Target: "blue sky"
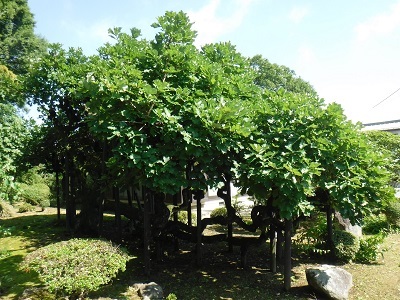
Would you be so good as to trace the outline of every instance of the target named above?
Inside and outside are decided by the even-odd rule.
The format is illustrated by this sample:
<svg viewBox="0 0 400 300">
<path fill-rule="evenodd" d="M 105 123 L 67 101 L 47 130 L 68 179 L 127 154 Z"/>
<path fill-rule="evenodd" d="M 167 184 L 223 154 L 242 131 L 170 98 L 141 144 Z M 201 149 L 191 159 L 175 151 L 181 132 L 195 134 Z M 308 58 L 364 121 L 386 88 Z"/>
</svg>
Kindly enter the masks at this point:
<svg viewBox="0 0 400 300">
<path fill-rule="evenodd" d="M 231 41 L 243 55 L 250 56 L 260 54 L 272 62 L 288 66 L 304 79 L 312 84 L 320 96 L 327 102 L 336 102 L 342 105 L 349 119 L 366 123 L 387 120 L 400 119 L 400 90 L 395 94 L 374 108 L 381 101 L 400 88 L 400 0 L 382 0 L 378 1 L 352 0 L 323 1 L 319 0 L 204 0 L 114 0 L 27 0 L 36 21 L 36 33 L 46 38 L 50 42 L 58 42 L 67 47 L 80 47 L 88 54 L 95 54 L 97 48 L 109 40 L 107 32 L 108 28 L 121 27 L 126 31 L 133 27 L 140 28 L 144 37 L 150 39 L 154 36 L 155 31 L 150 25 L 167 10 L 177 11 L 182 10 L 188 13 L 198 33 L 196 44 L 200 46 L 205 43 L 224 41 Z"/>
</svg>

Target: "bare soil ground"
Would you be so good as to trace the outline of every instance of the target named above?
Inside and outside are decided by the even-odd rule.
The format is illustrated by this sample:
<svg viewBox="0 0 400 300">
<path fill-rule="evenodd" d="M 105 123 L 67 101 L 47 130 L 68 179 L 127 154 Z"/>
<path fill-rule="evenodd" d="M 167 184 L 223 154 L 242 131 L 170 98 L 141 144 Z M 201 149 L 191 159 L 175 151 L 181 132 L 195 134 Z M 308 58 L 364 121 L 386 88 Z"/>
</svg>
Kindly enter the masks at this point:
<svg viewBox="0 0 400 300">
<path fill-rule="evenodd" d="M 324 299 L 308 287 L 305 275 L 305 268 L 319 264 L 330 262 L 320 258 L 302 257 L 293 256 L 293 264 L 292 289 L 288 292 L 283 292 L 283 284 L 281 272 L 274 274 L 269 271 L 268 244 L 258 248 L 250 248 L 248 256 L 248 265 L 245 269 L 240 266 L 240 251 L 239 247 L 234 247 L 233 252 L 228 252 L 227 245 L 223 243 L 204 245 L 202 253 L 203 261 L 201 266 L 196 265 L 195 244 L 180 242 L 180 248 L 179 252 L 174 252 L 172 245 L 164 250 L 164 259 L 158 263 L 153 257 L 151 275 L 145 275 L 142 260 L 142 251 L 140 247 L 140 242 L 131 236 L 128 247 L 137 258 L 132 260 L 127 267 L 127 271 L 120 275 L 112 284 L 105 287 L 98 292 L 90 295 L 91 299 L 103 296 L 121 299 L 135 299 L 129 289 L 134 283 L 155 281 L 163 287 L 165 296 L 171 293 L 175 294 L 179 300 L 194 299 Z M 0 238 L 0 249 L 11 249 L 10 256 L 6 257 L 0 257 L 0 277 L 4 274 L 13 274 L 11 285 L 28 286 L 38 284 L 32 278 L 14 271 L 24 255 L 40 245 L 49 243 L 58 239 L 62 228 L 58 228 L 55 233 L 56 209 L 48 208 L 43 212 L 15 213 L 13 218 L 5 219 L 0 219 L 0 225 L 14 228 L 12 237 Z M 348 264 L 340 266 L 352 273 L 354 286 L 350 293 L 350 300 L 372 299 L 387 300 L 400 299 L 400 234 L 392 234 L 387 237 L 383 246 L 387 250 L 384 254 L 384 258 L 372 265 Z M 14 286 L 4 290 L 0 298 L 9 300 L 17 298 L 20 288 Z M 111 229 L 114 221 L 110 220 L 108 225 Z M 214 233 L 210 230 L 207 234 Z M 9 264 L 15 261 L 15 265 Z"/>
</svg>

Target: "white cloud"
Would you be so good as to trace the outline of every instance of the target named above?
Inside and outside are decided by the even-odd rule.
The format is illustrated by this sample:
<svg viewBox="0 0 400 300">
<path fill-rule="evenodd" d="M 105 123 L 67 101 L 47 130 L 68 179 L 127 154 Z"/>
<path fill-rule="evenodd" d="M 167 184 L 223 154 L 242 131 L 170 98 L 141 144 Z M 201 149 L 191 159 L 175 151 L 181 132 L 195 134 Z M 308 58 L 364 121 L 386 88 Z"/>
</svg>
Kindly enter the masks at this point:
<svg viewBox="0 0 400 300">
<path fill-rule="evenodd" d="M 107 20 L 103 20 L 94 24 L 87 28 L 87 30 L 83 31 L 83 37 L 92 37 L 92 38 L 100 41 L 103 43 L 111 41 L 111 38 L 110 38 L 107 30 L 116 26 L 112 25 L 116 23 Z"/>
<path fill-rule="evenodd" d="M 358 41 L 365 41 L 373 37 L 383 35 L 389 34 L 391 33 L 400 27 L 400 0 L 397 4 L 392 6 L 390 12 L 380 14 L 375 16 L 364 22 L 357 25 L 355 29 Z"/>
<path fill-rule="evenodd" d="M 308 46 L 304 45 L 298 49 L 298 51 L 299 59 L 301 63 L 306 64 L 310 64 L 315 62 L 316 60 L 316 56 L 312 48 Z"/>
<path fill-rule="evenodd" d="M 192 11 L 188 13 L 189 17 L 194 24 L 193 27 L 198 33 L 196 44 L 200 46 L 209 43 L 216 42 L 220 36 L 233 31 L 240 26 L 251 5 L 256 0 L 237 0 L 228 4 L 225 1 L 225 5 L 234 5 L 234 10 L 228 17 L 222 17 L 218 15 L 218 9 L 224 9 L 221 0 L 212 0 L 198 11 Z"/>
<path fill-rule="evenodd" d="M 297 6 L 292 8 L 288 16 L 289 20 L 295 23 L 300 23 L 309 12 L 309 9 L 306 7 L 299 7 Z"/>
<path fill-rule="evenodd" d="M 65 46 L 72 47 L 81 47 L 86 50 L 89 54 L 94 54 L 98 48 L 107 42 L 113 42 L 112 38 L 108 35 L 108 29 L 115 27 L 115 22 L 111 20 L 104 19 L 96 22 L 90 25 L 75 20 L 71 21 L 63 21 L 62 26 L 72 35 L 76 36 L 75 44 Z"/>
</svg>

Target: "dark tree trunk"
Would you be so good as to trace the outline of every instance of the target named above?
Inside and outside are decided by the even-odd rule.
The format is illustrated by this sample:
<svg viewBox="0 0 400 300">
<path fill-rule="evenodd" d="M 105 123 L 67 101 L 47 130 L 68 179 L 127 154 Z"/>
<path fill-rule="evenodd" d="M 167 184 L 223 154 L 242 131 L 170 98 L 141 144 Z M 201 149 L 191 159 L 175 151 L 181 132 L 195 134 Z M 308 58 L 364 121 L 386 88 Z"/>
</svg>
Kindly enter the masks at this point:
<svg viewBox="0 0 400 300">
<path fill-rule="evenodd" d="M 150 244 L 151 229 L 150 218 L 150 204 L 148 195 L 145 187 L 143 185 L 142 187 L 142 191 L 143 211 L 143 215 L 144 237 L 144 270 L 146 275 L 150 275 L 151 271 Z"/>
<path fill-rule="evenodd" d="M 60 194 L 60 185 L 59 176 L 59 172 L 60 171 L 56 170 L 56 192 L 57 210 L 57 220 L 60 221 L 61 217 L 61 211 Z"/>
<path fill-rule="evenodd" d="M 98 213 L 99 221 L 99 225 L 98 232 L 100 236 L 102 235 L 103 227 L 103 223 L 104 205 L 106 198 L 106 190 L 107 189 L 103 188 L 100 196 L 99 203 L 99 209 Z M 106 168 L 107 150 L 107 145 L 105 141 L 103 141 L 102 144 L 102 159 L 101 172 L 102 176 L 105 176 L 106 172 Z"/>
<path fill-rule="evenodd" d="M 203 192 L 201 191 L 197 191 L 195 195 L 195 199 L 197 204 L 197 234 L 196 253 L 196 261 L 198 266 L 202 266 L 202 233 L 201 214 L 201 200 L 204 196 Z"/>
<path fill-rule="evenodd" d="M 276 248 L 277 256 L 277 262 L 278 260 L 280 267 L 283 263 L 283 249 L 284 237 L 282 232 L 283 231 L 278 229 L 277 232 L 277 250 Z"/>
<path fill-rule="evenodd" d="M 133 207 L 133 205 L 131 191 L 131 187 L 128 187 L 127 189 L 127 193 L 128 203 L 130 207 Z"/>
<path fill-rule="evenodd" d="M 179 192 L 173 196 L 173 204 L 175 208 L 178 204 L 178 199 L 181 195 L 181 193 Z M 178 238 L 174 237 L 174 242 L 173 240 L 174 247 L 174 251 L 177 252 L 179 251 L 179 242 Z M 173 216 L 173 220 L 174 222 L 178 222 L 178 211 L 174 211 Z"/>
<path fill-rule="evenodd" d="M 328 249 L 333 250 L 333 210 L 329 204 L 327 207 L 326 215 L 327 219 L 327 243 Z"/>
<path fill-rule="evenodd" d="M 285 220 L 285 237 L 284 258 L 284 290 L 289 291 L 291 287 L 291 273 L 292 269 L 291 260 L 291 246 L 292 226 L 292 220 Z"/>
<path fill-rule="evenodd" d="M 113 190 L 115 205 L 115 222 L 117 234 L 116 233 L 116 238 L 118 242 L 121 242 L 122 238 L 122 231 L 121 214 L 121 210 L 119 192 L 119 188 L 115 187 L 114 186 Z"/>
<path fill-rule="evenodd" d="M 277 271 L 277 235 L 276 231 L 275 226 L 271 225 L 270 230 L 270 268 L 272 273 L 276 273 Z"/>
<path fill-rule="evenodd" d="M 192 193 L 190 183 L 192 179 L 191 180 L 192 162 L 190 161 L 188 161 L 186 167 L 185 175 L 188 182 L 188 187 L 185 188 L 185 193 L 183 196 L 185 201 L 187 200 L 187 207 L 188 225 L 191 226 L 192 226 L 192 214 L 191 207 L 193 194 Z"/>
<path fill-rule="evenodd" d="M 75 229 L 75 214 L 76 216 L 75 201 L 73 192 L 74 190 L 74 186 L 73 182 L 74 182 L 72 167 L 70 163 L 69 158 L 67 155 L 65 158 L 65 167 L 64 190 L 63 194 L 66 205 L 66 225 L 67 231 L 71 234 L 73 234 Z"/>
<path fill-rule="evenodd" d="M 276 244 L 277 242 L 276 231 L 276 227 L 274 223 L 275 215 L 275 213 L 273 205 L 273 198 L 272 196 L 268 199 L 267 204 L 267 213 L 268 217 L 270 220 L 269 232 L 270 246 L 270 268 L 271 272 L 276 273 L 277 271 L 277 253 L 276 255 L 277 248 Z"/>
<path fill-rule="evenodd" d="M 187 212 L 188 220 L 188 225 L 190 226 L 194 225 L 192 223 L 192 194 L 190 190 L 188 192 L 189 199 L 188 200 Z"/>
<path fill-rule="evenodd" d="M 233 234 L 233 224 L 232 226 L 233 214 L 234 212 L 232 206 L 231 192 L 230 183 L 230 179 L 227 179 L 225 185 L 226 183 L 226 200 L 225 202 L 227 207 L 228 223 L 228 250 L 229 252 L 233 252 L 233 246 L 232 242 Z"/>
</svg>

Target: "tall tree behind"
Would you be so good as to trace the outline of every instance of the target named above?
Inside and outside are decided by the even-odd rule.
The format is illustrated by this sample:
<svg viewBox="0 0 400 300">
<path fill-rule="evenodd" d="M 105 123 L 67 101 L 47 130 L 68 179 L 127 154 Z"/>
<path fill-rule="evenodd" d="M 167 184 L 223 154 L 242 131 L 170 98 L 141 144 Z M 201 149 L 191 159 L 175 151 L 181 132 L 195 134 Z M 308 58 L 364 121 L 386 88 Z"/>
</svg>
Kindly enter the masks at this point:
<svg viewBox="0 0 400 300">
<path fill-rule="evenodd" d="M 15 74 L 17 75 L 26 73 L 31 60 L 33 59 L 46 50 L 47 42 L 42 38 L 34 34 L 34 28 L 35 24 L 33 15 L 30 11 L 27 0 L 0 0 L 0 65 L 4 65 Z"/>
<path fill-rule="evenodd" d="M 289 92 L 300 94 L 305 94 L 311 96 L 317 96 L 316 92 L 312 85 L 301 78 L 302 77 L 297 76 L 295 72 L 289 68 L 285 66 L 272 63 L 267 59 L 262 57 L 261 55 L 257 55 L 249 59 L 251 66 L 256 73 L 255 84 L 263 88 L 268 90 L 275 91 L 282 89 Z"/>
<path fill-rule="evenodd" d="M 373 130 L 364 132 L 368 140 L 376 147 L 376 151 L 385 153 L 388 155 L 388 159 L 385 160 L 386 164 L 385 166 L 387 170 L 389 170 L 391 174 L 391 182 L 393 187 L 397 187 L 400 182 L 400 137 L 399 135 L 384 131 Z"/>
<path fill-rule="evenodd" d="M 23 153 L 24 144 L 29 137 L 30 123 L 21 117 L 18 113 L 16 106 L 23 107 L 27 100 L 22 96 L 20 80 L 20 75 L 26 74 L 30 65 L 33 60 L 46 51 L 47 42 L 43 39 L 34 34 L 34 28 L 35 22 L 27 4 L 27 0 L 0 0 L 0 199 L 12 200 L 16 186 L 14 180 L 17 168 L 17 164 L 16 160 L 20 158 Z"/>
</svg>

